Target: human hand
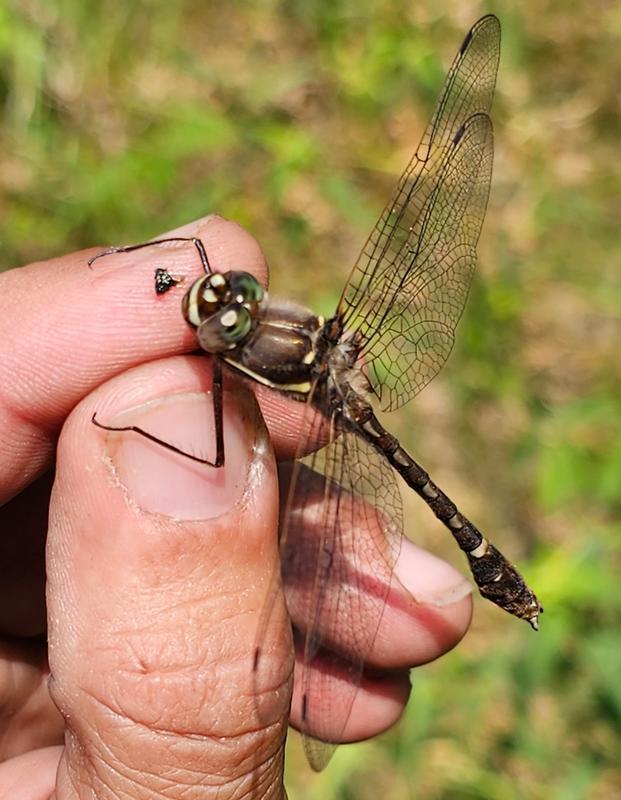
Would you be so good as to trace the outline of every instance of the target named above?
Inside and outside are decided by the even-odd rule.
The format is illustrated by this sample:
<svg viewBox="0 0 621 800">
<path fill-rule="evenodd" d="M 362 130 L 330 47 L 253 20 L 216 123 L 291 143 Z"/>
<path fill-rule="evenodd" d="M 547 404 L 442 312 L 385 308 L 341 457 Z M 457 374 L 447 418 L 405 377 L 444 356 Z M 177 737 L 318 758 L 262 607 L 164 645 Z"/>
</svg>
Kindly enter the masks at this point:
<svg viewBox="0 0 621 800">
<path fill-rule="evenodd" d="M 282 596 L 273 594 L 279 563 L 277 545 L 278 483 L 274 457 L 291 457 L 299 418 L 291 402 L 258 388 L 260 415 L 252 393 L 238 385 L 225 394 L 225 468 L 205 468 L 131 434 L 106 434 L 90 423 L 93 412 L 108 423 L 132 408 L 132 420 L 165 439 L 203 454 L 214 447 L 209 410 L 210 373 L 206 356 L 169 356 L 195 350 L 194 337 L 171 294 L 157 298 L 153 291 L 153 268 L 164 265 L 173 275 L 199 275 L 195 249 L 181 246 L 116 256 L 86 268 L 93 249 L 0 275 L 0 525 L 2 546 L 0 700 L 4 710 L 0 741 L 0 800 L 128 796 L 133 798 L 231 796 L 281 797 L 283 751 L 292 685 L 293 648 Z M 468 584 L 451 567 L 405 542 L 395 573 L 418 601 L 398 586 L 393 589 L 404 601 L 388 605 L 379 628 L 372 672 L 364 677 L 342 737 L 346 741 L 374 736 L 399 717 L 409 694 L 408 668 L 446 653 L 464 634 L 472 612 Z M 255 242 L 233 223 L 212 216 L 175 233 L 202 237 L 214 269 L 245 269 L 266 280 L 265 262 Z M 259 630 L 262 657 L 269 666 L 270 687 L 259 685 L 252 665 Z M 47 653 L 44 547 L 47 532 Z M 266 599 L 273 603 L 268 626 L 263 625 Z"/>
</svg>

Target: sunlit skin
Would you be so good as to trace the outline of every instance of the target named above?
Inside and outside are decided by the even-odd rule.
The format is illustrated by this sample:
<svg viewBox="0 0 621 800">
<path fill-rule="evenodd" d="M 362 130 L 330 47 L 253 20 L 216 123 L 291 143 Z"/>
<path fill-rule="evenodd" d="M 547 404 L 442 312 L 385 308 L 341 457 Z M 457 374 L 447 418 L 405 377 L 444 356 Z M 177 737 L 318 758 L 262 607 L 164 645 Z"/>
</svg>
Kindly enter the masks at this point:
<svg viewBox="0 0 621 800">
<path fill-rule="evenodd" d="M 277 546 L 278 486 L 275 458 L 291 458 L 299 422 L 297 406 L 258 386 L 255 398 L 237 382 L 225 386 L 225 439 L 229 472 L 206 474 L 137 437 L 113 437 L 90 424 L 94 410 L 111 420 L 130 408 L 163 437 L 207 449 L 211 446 L 208 407 L 210 369 L 207 357 L 180 355 L 195 349 L 195 340 L 172 294 L 157 298 L 152 283 L 154 267 L 164 264 L 171 273 L 190 282 L 199 273 L 194 251 L 181 247 L 119 257 L 90 271 L 84 264 L 94 250 L 35 264 L 0 276 L 1 379 L 0 424 L 3 429 L 0 486 L 3 541 L 2 623 L 4 636 L 0 690 L 4 707 L 0 797 L 67 799 L 94 793 L 100 796 L 154 797 L 165 774 L 167 797 L 227 797 L 252 789 L 258 797 L 282 795 L 282 746 L 286 730 L 294 660 L 289 625 L 282 604 L 263 647 L 272 659 L 272 686 L 257 699 L 250 666 L 263 604 L 279 567 Z M 403 587 L 417 587 L 417 602 L 397 583 L 372 653 L 374 671 L 364 678 L 344 736 L 349 739 L 369 738 L 390 726 L 399 716 L 409 695 L 408 668 L 441 656 L 463 637 L 472 614 L 468 583 L 449 566 L 418 549 L 406 546 L 396 572 Z M 235 224 L 212 217 L 182 228 L 182 235 L 200 235 L 219 271 L 241 266 L 266 282 L 265 262 L 256 242 Z M 46 528 L 47 532 L 47 614 L 44 593 Z M 44 648 L 47 617 L 49 653 Z"/>
</svg>

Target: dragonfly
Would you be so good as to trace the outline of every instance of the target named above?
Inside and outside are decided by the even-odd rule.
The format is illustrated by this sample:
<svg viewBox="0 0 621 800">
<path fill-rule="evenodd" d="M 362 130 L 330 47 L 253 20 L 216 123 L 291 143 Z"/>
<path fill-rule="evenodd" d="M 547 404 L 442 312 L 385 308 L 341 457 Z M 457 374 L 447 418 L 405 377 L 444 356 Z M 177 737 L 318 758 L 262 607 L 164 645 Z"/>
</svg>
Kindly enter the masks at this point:
<svg viewBox="0 0 621 800">
<path fill-rule="evenodd" d="M 440 371 L 453 347 L 456 326 L 463 312 L 476 263 L 476 251 L 490 191 L 493 156 L 493 131 L 490 115 L 500 53 L 500 21 L 493 15 L 486 15 L 469 30 L 453 62 L 432 117 L 415 152 L 354 265 L 333 315 L 326 320 L 293 303 L 270 300 L 264 287 L 245 270 L 213 271 L 202 240 L 176 237 L 108 249 L 93 258 L 171 242 L 192 242 L 205 273 L 184 293 L 182 315 L 194 329 L 201 349 L 212 355 L 216 449 L 212 462 L 187 452 L 187 456 L 219 468 L 225 462 L 222 411 L 223 371 L 230 370 L 305 404 L 306 424 L 291 471 L 280 536 L 283 588 L 299 587 L 289 608 L 292 618 L 303 619 L 300 718 L 306 755 L 312 768 L 323 769 L 345 727 L 381 620 L 403 535 L 402 502 L 397 476 L 427 504 L 465 554 L 480 595 L 537 629 L 542 606 L 517 569 L 476 527 L 378 419 L 374 406 L 391 413 L 415 397 Z M 335 648 L 343 631 L 347 632 L 347 682 L 335 670 L 315 668 L 326 652 Z M 155 270 L 155 290 L 163 295 L 179 282 L 163 268 Z M 92 419 L 106 430 L 132 430 L 178 452 L 184 452 L 137 427 L 114 428 Z M 332 695 L 338 681 L 339 709 L 326 709 L 322 698 Z M 253 669 L 260 669 L 261 651 L 257 645 Z M 364 631 L 359 623 L 364 593 Z M 372 579 L 373 591 L 362 585 Z M 330 733 L 325 719 L 331 713 Z"/>
</svg>

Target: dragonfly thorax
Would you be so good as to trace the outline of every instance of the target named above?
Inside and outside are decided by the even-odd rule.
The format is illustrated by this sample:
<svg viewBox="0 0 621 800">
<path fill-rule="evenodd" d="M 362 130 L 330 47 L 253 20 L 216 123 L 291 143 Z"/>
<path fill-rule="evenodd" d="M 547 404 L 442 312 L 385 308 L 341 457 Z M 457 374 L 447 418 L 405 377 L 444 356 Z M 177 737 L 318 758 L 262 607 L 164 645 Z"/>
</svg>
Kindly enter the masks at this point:
<svg viewBox="0 0 621 800">
<path fill-rule="evenodd" d="M 286 301 L 276 301 L 262 307 L 261 312 L 251 332 L 237 347 L 222 354 L 222 359 L 232 367 L 255 380 L 303 401 L 310 390 L 314 374 L 317 355 L 317 343 L 324 320 L 302 306 Z"/>
<path fill-rule="evenodd" d="M 256 325 L 267 302 L 267 294 L 255 277 L 245 271 L 229 271 L 224 273 L 216 272 L 206 274 L 194 282 L 182 300 L 182 308 L 185 319 L 197 330 L 197 336 L 201 348 L 210 353 L 221 353 L 234 349 L 244 342 Z"/>
</svg>

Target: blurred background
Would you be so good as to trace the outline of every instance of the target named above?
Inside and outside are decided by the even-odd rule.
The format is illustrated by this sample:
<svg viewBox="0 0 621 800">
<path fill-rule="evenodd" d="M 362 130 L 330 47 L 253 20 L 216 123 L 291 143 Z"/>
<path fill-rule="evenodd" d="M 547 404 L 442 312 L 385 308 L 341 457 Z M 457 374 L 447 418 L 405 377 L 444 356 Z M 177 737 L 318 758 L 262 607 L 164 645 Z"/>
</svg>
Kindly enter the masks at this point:
<svg viewBox="0 0 621 800">
<path fill-rule="evenodd" d="M 240 0 L 162 0 L 86 3 L 75 0 L 9 0 L 0 6 L 0 258 L 4 269 L 84 247 L 141 241 L 214 210 L 243 224 L 259 239 L 272 267 L 272 292 L 290 295 L 325 313 L 333 310 L 349 268 L 423 132 L 450 62 L 468 28 L 483 13 L 496 12 L 503 24 L 503 48 L 495 105 L 496 165 L 490 205 L 479 249 L 480 263 L 453 355 L 440 377 L 390 422 L 412 452 L 468 515 L 521 566 L 546 608 L 539 634 L 478 599 L 472 631 L 452 655 L 414 672 L 412 702 L 397 728 L 373 743 L 340 748 L 325 773 L 311 776 L 294 733 L 290 736 L 287 773 L 289 798 L 499 798 L 621 798 L 621 302 L 621 5 L 613 0 L 543 0 L 537 4 L 440 0 Z M 465 570 L 464 561 L 422 502 L 406 498 L 407 534 Z"/>
</svg>

